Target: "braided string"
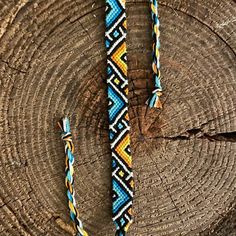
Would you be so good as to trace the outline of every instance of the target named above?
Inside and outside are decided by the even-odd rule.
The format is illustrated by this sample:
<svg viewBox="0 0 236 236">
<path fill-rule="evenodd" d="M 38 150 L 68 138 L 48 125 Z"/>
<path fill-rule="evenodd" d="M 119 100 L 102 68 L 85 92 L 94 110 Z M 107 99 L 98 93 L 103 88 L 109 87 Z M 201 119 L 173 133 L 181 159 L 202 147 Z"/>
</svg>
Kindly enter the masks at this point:
<svg viewBox="0 0 236 236">
<path fill-rule="evenodd" d="M 70 129 L 69 119 L 66 117 L 59 122 L 58 123 L 59 126 L 62 131 L 61 137 L 65 145 L 65 152 L 66 156 L 65 165 L 66 165 L 65 172 L 66 174 L 65 183 L 67 190 L 68 206 L 69 204 L 70 216 L 71 219 L 74 223 L 74 225 L 77 232 L 77 236 L 88 236 L 87 232 L 83 229 L 83 226 L 81 221 L 79 218 L 79 214 L 76 207 L 76 203 L 74 195 L 75 195 L 74 188 L 74 177 L 73 179 L 74 171 L 73 165 L 74 161 L 74 154 L 73 156 L 74 150 L 74 145 L 72 141 L 72 135 Z"/>
<path fill-rule="evenodd" d="M 152 29 L 153 47 L 153 51 L 152 55 L 153 59 L 152 65 L 153 77 L 154 82 L 155 82 L 151 97 L 146 102 L 149 107 L 163 108 L 162 107 L 162 103 L 161 105 L 160 97 L 162 94 L 162 88 L 160 78 L 160 60 L 159 62 L 160 56 L 159 51 L 160 45 L 159 36 L 160 38 L 159 24 L 160 26 L 158 15 L 158 4 L 157 0 L 150 0 L 151 9 L 152 25 Z"/>
</svg>

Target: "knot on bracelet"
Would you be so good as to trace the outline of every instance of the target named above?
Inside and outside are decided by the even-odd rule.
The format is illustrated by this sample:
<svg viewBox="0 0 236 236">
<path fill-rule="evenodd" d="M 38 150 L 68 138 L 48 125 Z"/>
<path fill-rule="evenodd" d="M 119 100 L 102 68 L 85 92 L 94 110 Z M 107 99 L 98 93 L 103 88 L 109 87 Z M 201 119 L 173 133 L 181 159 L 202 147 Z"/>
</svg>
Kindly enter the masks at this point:
<svg viewBox="0 0 236 236">
<path fill-rule="evenodd" d="M 162 104 L 160 100 L 160 96 L 162 95 L 162 89 L 158 88 L 156 90 L 155 88 L 152 92 L 152 94 L 148 101 L 146 103 L 149 107 L 162 108 Z"/>
<path fill-rule="evenodd" d="M 71 132 L 62 132 L 61 137 L 63 141 L 65 141 L 72 142 L 72 136 Z"/>
</svg>

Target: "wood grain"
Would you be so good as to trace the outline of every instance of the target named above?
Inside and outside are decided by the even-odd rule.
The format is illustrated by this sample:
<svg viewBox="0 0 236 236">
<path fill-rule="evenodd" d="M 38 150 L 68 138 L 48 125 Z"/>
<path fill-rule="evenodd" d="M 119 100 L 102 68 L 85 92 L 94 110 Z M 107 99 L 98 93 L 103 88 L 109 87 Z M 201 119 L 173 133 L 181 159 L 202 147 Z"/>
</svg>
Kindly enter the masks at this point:
<svg viewBox="0 0 236 236">
<path fill-rule="evenodd" d="M 111 162 L 108 134 L 106 87 L 106 53 L 104 45 L 104 0 L 52 0 L 48 1 L 10 0 L 0 0 L 0 139 L 1 147 L 0 170 L 0 235 L 36 235 L 72 235 L 74 231 L 70 224 L 64 182 L 64 161 L 63 146 L 56 123 L 65 114 L 70 116 L 76 151 L 75 176 L 76 197 L 83 222 L 91 236 L 113 236 L 115 228 L 111 220 L 110 182 Z M 134 164 L 135 186 L 134 211 L 135 218 L 129 234 L 135 236 L 216 235 L 235 236 L 236 162 L 236 68 L 236 2 L 232 0 L 160 0 L 161 34 L 161 59 L 162 81 L 164 92 L 162 99 L 164 105 L 163 110 L 147 110 L 145 102 L 153 86 L 151 78 L 151 25 L 148 1 L 127 0 L 129 85 L 132 150 Z"/>
</svg>

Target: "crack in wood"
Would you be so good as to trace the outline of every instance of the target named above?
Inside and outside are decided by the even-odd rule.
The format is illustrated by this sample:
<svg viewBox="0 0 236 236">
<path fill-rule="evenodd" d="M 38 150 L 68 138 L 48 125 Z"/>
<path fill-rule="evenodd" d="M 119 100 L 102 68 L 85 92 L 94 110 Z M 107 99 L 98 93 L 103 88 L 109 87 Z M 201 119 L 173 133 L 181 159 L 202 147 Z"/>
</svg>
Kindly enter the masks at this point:
<svg viewBox="0 0 236 236">
<path fill-rule="evenodd" d="M 24 73 L 23 74 L 27 73 L 27 71 L 19 69 L 13 66 L 11 66 L 9 62 L 4 60 L 0 58 L 0 61 L 5 64 L 7 65 L 7 67 L 20 73 Z"/>
<path fill-rule="evenodd" d="M 194 129 L 188 130 L 187 129 L 186 133 L 175 136 L 158 136 L 147 138 L 150 139 L 159 139 L 176 140 L 189 140 L 192 138 L 206 139 L 210 141 L 217 141 L 232 142 L 236 142 L 236 132 L 216 133 L 218 134 L 211 135 L 207 133 L 204 133 L 201 129 L 195 128 Z"/>
</svg>

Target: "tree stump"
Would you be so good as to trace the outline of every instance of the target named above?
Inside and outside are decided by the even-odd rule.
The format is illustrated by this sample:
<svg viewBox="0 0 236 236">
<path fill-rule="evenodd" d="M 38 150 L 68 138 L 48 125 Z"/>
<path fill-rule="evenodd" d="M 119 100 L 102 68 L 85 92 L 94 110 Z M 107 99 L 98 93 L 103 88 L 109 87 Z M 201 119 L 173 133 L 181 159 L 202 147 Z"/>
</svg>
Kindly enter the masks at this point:
<svg viewBox="0 0 236 236">
<path fill-rule="evenodd" d="M 104 43 L 104 22 L 105 0 L 60 0 L 42 1 L 16 0 L 12 1 L 0 0 L 0 70 L 1 94 L 0 106 L 1 148 L 0 169 L 1 173 L 0 206 L 0 235 L 27 235 L 74 235 L 74 230 L 70 223 L 64 184 L 64 151 L 57 122 L 64 114 L 70 117 L 76 152 L 75 175 L 76 197 L 80 214 L 85 226 L 91 236 L 113 236 L 115 229 L 111 219 L 111 160 L 108 136 L 108 123 L 106 89 L 106 53 Z M 164 89 L 162 110 L 148 109 L 145 103 L 153 86 L 151 71 L 151 24 L 149 1 L 131 0 L 127 2 L 129 89 L 129 111 L 131 122 L 132 153 L 135 183 L 134 212 L 134 222 L 130 229 L 129 235 L 137 236 L 186 235 L 236 235 L 236 215 L 235 210 L 236 188 L 236 67 L 236 1 L 229 0 L 160 0 L 161 42 L 161 60 L 162 82 Z"/>
</svg>

